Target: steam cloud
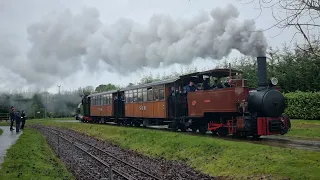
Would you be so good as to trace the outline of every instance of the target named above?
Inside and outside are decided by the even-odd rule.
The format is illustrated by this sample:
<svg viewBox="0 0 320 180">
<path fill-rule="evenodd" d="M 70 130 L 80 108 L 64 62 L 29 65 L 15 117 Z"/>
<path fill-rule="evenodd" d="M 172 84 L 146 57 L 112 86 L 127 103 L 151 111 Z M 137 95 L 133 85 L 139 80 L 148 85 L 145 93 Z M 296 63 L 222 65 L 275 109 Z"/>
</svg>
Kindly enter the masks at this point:
<svg viewBox="0 0 320 180">
<path fill-rule="evenodd" d="M 28 53 L 25 66 L 27 70 L 17 72 L 30 83 L 37 83 L 43 86 L 51 86 L 53 82 L 59 78 L 67 77 L 79 70 L 85 65 L 92 70 L 96 69 L 100 61 L 105 63 L 115 71 L 124 74 L 135 71 L 142 67 L 148 67 L 157 68 L 160 64 L 167 65 L 175 63 L 186 64 L 190 63 L 195 58 L 206 58 L 221 59 L 229 54 L 233 48 L 245 55 L 258 56 L 264 56 L 267 48 L 267 42 L 263 32 L 257 30 L 253 20 L 238 21 L 239 12 L 234 6 L 229 5 L 224 8 L 215 8 L 210 13 L 202 12 L 190 19 L 173 19 L 167 15 L 153 15 L 146 25 L 140 24 L 130 19 L 121 18 L 113 24 L 103 24 L 99 19 L 99 13 L 97 9 L 93 8 L 84 9 L 82 13 L 78 14 L 74 14 L 68 10 L 60 14 L 51 14 L 43 18 L 42 20 L 31 25 L 27 28 L 28 38 L 32 46 Z M 10 56 L 14 57 L 13 52 L 10 52 Z"/>
</svg>

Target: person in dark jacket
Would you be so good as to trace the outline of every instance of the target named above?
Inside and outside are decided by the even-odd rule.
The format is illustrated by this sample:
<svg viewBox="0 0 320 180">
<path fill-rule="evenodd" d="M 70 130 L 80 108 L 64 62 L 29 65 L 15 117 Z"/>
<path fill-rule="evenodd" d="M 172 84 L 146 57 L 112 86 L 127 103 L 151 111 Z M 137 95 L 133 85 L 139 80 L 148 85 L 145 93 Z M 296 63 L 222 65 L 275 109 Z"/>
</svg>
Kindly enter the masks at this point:
<svg viewBox="0 0 320 180">
<path fill-rule="evenodd" d="M 190 92 L 194 92 L 197 91 L 197 87 L 194 85 L 193 81 L 190 81 L 189 84 L 184 87 L 184 92 L 186 93 Z"/>
<path fill-rule="evenodd" d="M 25 124 L 26 118 L 25 110 L 23 110 L 21 114 L 21 119 L 22 123 L 21 126 L 21 131 L 23 129 Z"/>
<path fill-rule="evenodd" d="M 14 130 L 13 127 L 14 122 L 15 118 L 15 110 L 13 106 L 11 107 L 10 118 L 10 131 L 13 131 Z"/>
<path fill-rule="evenodd" d="M 209 90 L 210 88 L 210 82 L 209 78 L 205 78 L 202 86 L 204 87 L 202 87 L 204 91 L 205 90 Z"/>
<path fill-rule="evenodd" d="M 19 132 L 20 130 L 21 116 L 20 111 L 16 111 L 18 112 L 15 112 L 15 116 L 16 126 L 16 132 Z"/>
</svg>

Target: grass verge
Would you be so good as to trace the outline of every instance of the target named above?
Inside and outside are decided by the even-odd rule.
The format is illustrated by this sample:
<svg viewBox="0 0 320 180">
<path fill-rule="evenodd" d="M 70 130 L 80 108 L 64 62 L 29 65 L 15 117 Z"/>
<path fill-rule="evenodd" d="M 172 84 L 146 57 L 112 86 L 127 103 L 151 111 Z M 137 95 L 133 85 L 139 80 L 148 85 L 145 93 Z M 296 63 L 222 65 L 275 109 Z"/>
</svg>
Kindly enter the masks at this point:
<svg viewBox="0 0 320 180">
<path fill-rule="evenodd" d="M 10 122 L 8 121 L 0 121 L 0 126 L 10 126 Z"/>
<path fill-rule="evenodd" d="M 18 179 L 43 179 L 47 180 L 52 179 L 74 179 L 72 175 L 68 172 L 66 168 L 54 154 L 47 143 L 44 137 L 38 132 L 34 130 L 26 128 L 23 133 L 18 140 L 7 152 L 4 163 L 2 164 L 2 168 L 0 171 L 0 179 L 11 179 L 9 180 Z"/>
<path fill-rule="evenodd" d="M 260 145 L 244 142 L 234 142 L 208 137 L 187 135 L 178 133 L 157 131 L 152 130 L 129 128 L 101 125 L 78 123 L 58 123 L 45 121 L 44 124 L 70 128 L 104 140 L 108 140 L 119 145 L 123 148 L 134 150 L 152 157 L 162 157 L 173 160 L 181 160 L 186 162 L 200 171 L 216 176 L 230 176 L 238 179 L 242 179 L 250 176 L 271 175 L 273 179 L 279 179 L 284 177 L 288 177 L 292 179 L 318 179 L 320 176 L 320 169 L 319 162 L 320 152 L 309 151 L 275 147 Z"/>
<path fill-rule="evenodd" d="M 2 131 L 4 130 L 0 129 L 0 135 L 4 132 Z"/>
<path fill-rule="evenodd" d="M 291 123 L 292 124 L 291 129 L 285 136 L 292 137 L 308 139 L 320 140 L 320 120 L 292 120 Z"/>
</svg>

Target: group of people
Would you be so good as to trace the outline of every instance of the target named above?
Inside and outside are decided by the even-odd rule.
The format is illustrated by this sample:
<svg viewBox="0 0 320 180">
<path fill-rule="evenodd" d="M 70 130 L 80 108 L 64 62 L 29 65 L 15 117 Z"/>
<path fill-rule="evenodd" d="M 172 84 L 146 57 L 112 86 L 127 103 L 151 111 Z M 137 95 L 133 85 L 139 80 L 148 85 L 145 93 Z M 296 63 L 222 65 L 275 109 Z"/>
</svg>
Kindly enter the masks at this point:
<svg viewBox="0 0 320 180">
<path fill-rule="evenodd" d="M 20 111 L 15 111 L 15 109 L 12 105 L 10 115 L 11 126 L 10 124 L 10 131 L 13 131 L 14 130 L 13 125 L 15 120 L 16 124 L 16 132 L 18 132 L 23 129 L 25 125 L 26 115 L 25 111 L 23 110 L 20 114 Z M 20 126 L 21 124 L 21 128 Z"/>
<path fill-rule="evenodd" d="M 221 88 L 230 87 L 230 83 L 229 81 L 223 82 L 222 82 L 219 80 L 215 80 L 213 85 L 211 87 L 210 84 L 210 80 L 209 78 L 205 78 L 202 84 L 202 86 L 198 87 L 195 86 L 192 80 L 188 82 L 190 83 L 188 84 L 184 87 L 184 91 L 185 93 L 192 92 L 199 90 L 205 90 L 216 89 Z"/>
</svg>

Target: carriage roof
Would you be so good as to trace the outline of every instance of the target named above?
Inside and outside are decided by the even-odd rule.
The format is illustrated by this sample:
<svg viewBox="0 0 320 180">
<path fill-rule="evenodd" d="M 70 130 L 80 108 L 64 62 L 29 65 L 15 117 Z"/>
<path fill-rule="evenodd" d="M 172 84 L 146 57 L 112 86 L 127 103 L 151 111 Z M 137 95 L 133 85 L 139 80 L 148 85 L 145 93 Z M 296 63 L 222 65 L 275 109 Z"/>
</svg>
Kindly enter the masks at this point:
<svg viewBox="0 0 320 180">
<path fill-rule="evenodd" d="M 131 86 L 120 89 L 120 91 L 122 91 L 134 89 L 145 88 L 155 86 L 166 84 L 173 83 L 179 80 L 179 78 L 172 78 L 170 79 L 162 80 L 149 83 L 145 84 Z"/>
<path fill-rule="evenodd" d="M 217 77 L 226 77 L 230 75 L 230 71 L 231 72 L 231 76 L 234 76 L 238 74 L 242 74 L 243 72 L 238 70 L 232 69 L 227 68 L 229 69 L 220 68 L 222 69 L 214 69 L 202 72 L 199 72 L 198 75 L 207 75 Z"/>
<path fill-rule="evenodd" d="M 88 97 L 98 96 L 103 95 L 115 93 L 119 90 L 110 90 L 112 91 L 107 91 L 98 93 L 90 94 Z"/>
<path fill-rule="evenodd" d="M 90 97 L 102 95 L 115 93 L 119 91 L 124 91 L 134 89 L 144 88 L 161 85 L 172 83 L 176 82 L 180 80 L 188 80 L 192 79 L 196 81 L 199 81 L 199 76 L 203 75 L 207 75 L 217 77 L 225 77 L 229 76 L 231 70 L 231 75 L 233 76 L 237 74 L 238 73 L 242 73 L 242 71 L 237 70 L 233 69 L 225 68 L 227 69 L 220 68 L 222 69 L 214 69 L 206 71 L 201 72 L 197 72 L 191 73 L 177 77 L 164 80 L 161 80 L 145 84 L 129 86 L 129 87 L 122 88 L 119 90 L 115 90 L 98 93 L 92 94 L 87 97 Z"/>
</svg>

